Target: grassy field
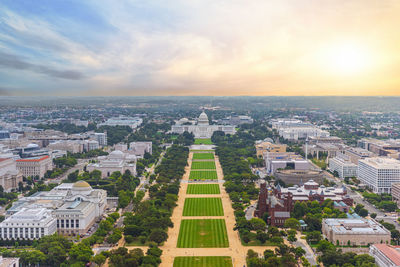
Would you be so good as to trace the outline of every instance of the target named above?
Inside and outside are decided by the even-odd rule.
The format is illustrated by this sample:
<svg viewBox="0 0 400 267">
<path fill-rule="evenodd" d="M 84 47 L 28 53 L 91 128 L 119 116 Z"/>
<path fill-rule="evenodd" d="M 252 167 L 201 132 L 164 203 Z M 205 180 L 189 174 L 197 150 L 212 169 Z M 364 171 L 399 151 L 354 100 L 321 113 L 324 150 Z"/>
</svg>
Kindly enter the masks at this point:
<svg viewBox="0 0 400 267">
<path fill-rule="evenodd" d="M 191 167 L 192 170 L 199 169 L 204 169 L 202 170 L 211 169 L 216 169 L 216 166 L 214 161 L 193 161 Z"/>
<path fill-rule="evenodd" d="M 183 212 L 183 216 L 223 216 L 224 214 L 221 198 L 186 198 L 185 200 Z"/>
<path fill-rule="evenodd" d="M 201 257 L 175 257 L 173 267 L 232 267 L 232 261 L 231 257 L 221 256 L 203 256 Z"/>
<path fill-rule="evenodd" d="M 210 138 L 206 138 L 208 139 L 195 139 L 194 145 L 195 144 L 197 145 L 202 144 L 209 145 L 213 144 Z"/>
<path fill-rule="evenodd" d="M 193 171 L 193 169 L 190 173 L 189 179 L 194 180 L 192 179 L 203 180 L 216 180 L 218 179 L 216 171 Z"/>
<path fill-rule="evenodd" d="M 193 156 L 193 160 L 201 160 L 210 159 L 214 159 L 214 154 L 212 153 L 194 153 Z"/>
<path fill-rule="evenodd" d="M 229 247 L 229 243 L 227 235 L 226 225 L 224 219 L 205 219 L 187 220 L 183 219 L 181 223 L 177 245 L 178 248 L 202 248 L 225 247 Z"/>
<path fill-rule="evenodd" d="M 187 194 L 220 194 L 220 189 L 218 184 L 189 184 L 187 188 Z"/>
</svg>

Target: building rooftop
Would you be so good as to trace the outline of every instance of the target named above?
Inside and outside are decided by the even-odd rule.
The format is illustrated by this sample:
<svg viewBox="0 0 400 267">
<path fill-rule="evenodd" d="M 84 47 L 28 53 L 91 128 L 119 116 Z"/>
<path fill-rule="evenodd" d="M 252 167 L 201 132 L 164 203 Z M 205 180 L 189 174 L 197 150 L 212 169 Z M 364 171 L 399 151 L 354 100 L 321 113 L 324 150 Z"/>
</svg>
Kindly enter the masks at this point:
<svg viewBox="0 0 400 267">
<path fill-rule="evenodd" d="M 15 160 L 18 162 L 38 162 L 46 159 L 50 157 L 47 155 L 43 156 L 34 157 L 28 158 Z"/>
<path fill-rule="evenodd" d="M 374 246 L 379 250 L 389 259 L 397 266 L 400 266 L 400 246 L 394 246 L 383 244 L 375 244 L 372 246 Z"/>
<path fill-rule="evenodd" d="M 377 234 L 381 235 L 388 234 L 390 235 L 390 232 L 374 220 L 366 219 L 358 219 L 354 218 L 348 219 L 342 219 L 332 218 L 330 219 L 323 219 L 323 224 L 326 224 L 331 230 L 337 234 Z"/>
<path fill-rule="evenodd" d="M 374 157 L 370 158 L 360 159 L 359 162 L 362 162 L 372 166 L 376 168 L 385 169 L 400 169 L 400 161 L 392 158 L 382 157 Z"/>
</svg>

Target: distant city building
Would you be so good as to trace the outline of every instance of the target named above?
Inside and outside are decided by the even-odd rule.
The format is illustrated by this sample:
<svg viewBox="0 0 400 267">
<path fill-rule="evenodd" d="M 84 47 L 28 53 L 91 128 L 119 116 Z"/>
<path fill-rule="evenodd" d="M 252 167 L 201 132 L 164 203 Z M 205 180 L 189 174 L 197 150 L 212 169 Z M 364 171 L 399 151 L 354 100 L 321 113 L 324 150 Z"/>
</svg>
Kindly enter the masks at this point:
<svg viewBox="0 0 400 267">
<path fill-rule="evenodd" d="M 247 124 L 251 124 L 255 121 L 249 116 L 243 115 L 233 115 L 219 121 L 221 124 L 228 125 L 235 125 Z"/>
<path fill-rule="evenodd" d="M 390 244 L 391 237 L 391 233 L 381 225 L 375 221 L 371 219 L 342 219 L 333 218 L 329 219 L 322 219 L 322 233 L 331 243 L 341 245 L 361 245 L 365 246 L 371 244 L 377 243 Z"/>
<path fill-rule="evenodd" d="M 133 117 L 121 116 L 119 117 L 114 117 L 110 118 L 106 121 L 103 123 L 98 124 L 97 127 L 106 126 L 128 126 L 132 128 L 132 129 L 136 129 L 138 127 L 143 123 L 143 119 L 139 117 Z"/>
<path fill-rule="evenodd" d="M 8 192 L 12 190 L 13 189 L 17 189 L 18 187 L 19 182 L 22 182 L 22 172 L 17 168 L 15 160 L 11 158 L 0 158 L 0 185 L 3 187 L 4 191 Z"/>
<path fill-rule="evenodd" d="M 37 157 L 21 159 L 16 160 L 16 163 L 17 169 L 21 170 L 23 176 L 28 177 L 32 177 L 37 176 L 41 178 L 45 176 L 44 175 L 48 170 L 52 170 L 53 168 L 53 164 L 51 159 L 50 156 L 40 156 L 42 157 Z"/>
<path fill-rule="evenodd" d="M 126 170 L 130 171 L 132 175 L 136 175 L 136 165 L 137 159 L 135 155 L 128 154 L 118 150 L 112 152 L 107 156 L 102 156 L 98 157 L 96 163 L 91 163 L 87 165 L 87 170 L 90 172 L 94 170 L 99 170 L 102 174 L 102 178 L 108 177 L 114 172 L 118 171 L 123 174 Z"/>
<path fill-rule="evenodd" d="M 82 153 L 83 151 L 83 145 L 81 141 L 75 140 L 60 140 L 49 144 L 47 148 L 53 150 L 62 150 L 67 151 L 71 153 Z"/>
<path fill-rule="evenodd" d="M 69 235 L 82 234 L 86 233 L 91 226 L 93 226 L 94 222 L 102 217 L 107 205 L 107 191 L 100 189 L 92 189 L 88 183 L 83 181 L 79 181 L 75 183 L 64 183 L 54 188 L 50 191 L 38 192 L 28 197 L 24 197 L 13 203 L 12 207 L 6 211 L 6 220 L 0 224 L 0 228 L 25 228 L 22 230 L 13 230 L 18 232 L 22 231 L 24 234 L 23 238 L 27 237 L 25 233 L 28 233 L 28 239 L 35 239 L 56 232 Z M 2 230 L 3 234 L 7 231 L 7 235 L 3 235 L 8 239 L 15 238 L 15 235 L 9 237 L 10 230 Z M 20 224 L 25 218 L 27 225 Z M 47 228 L 36 224 L 36 222 L 42 225 L 48 225 Z M 39 231 L 37 237 L 36 232 Z M 28 230 L 32 228 L 35 230 Z"/>
<path fill-rule="evenodd" d="M 371 244 L 369 251 L 369 255 L 375 258 L 375 263 L 380 267 L 399 267 L 400 265 L 400 246 L 394 246 L 386 244 L 373 244 L 372 246 Z"/>
<path fill-rule="evenodd" d="M 328 131 L 323 130 L 316 126 L 312 124 L 303 122 L 303 121 L 295 119 L 274 119 L 270 121 L 272 128 L 277 130 L 280 136 L 285 139 L 295 141 L 300 140 L 304 140 L 310 137 L 329 137 L 330 135 Z"/>
<path fill-rule="evenodd" d="M 391 187 L 393 183 L 400 183 L 400 161 L 392 158 L 378 157 L 372 158 L 367 158 L 359 160 L 358 169 L 358 179 L 375 193 L 381 194 L 382 193 L 391 193 Z"/>
<path fill-rule="evenodd" d="M 83 143 L 84 152 L 85 151 L 89 151 L 96 150 L 100 148 L 99 142 L 95 140 L 86 140 L 82 141 Z"/>
<path fill-rule="evenodd" d="M 323 142 L 323 143 L 310 144 L 306 144 L 302 146 L 303 151 L 306 153 L 306 152 L 313 157 L 315 157 L 319 159 L 321 154 L 324 154 L 329 158 L 335 157 L 338 153 L 345 152 L 343 151 L 347 148 L 344 144 L 338 143 L 327 143 Z"/>
<path fill-rule="evenodd" d="M 176 124 L 172 126 L 171 133 L 183 134 L 185 131 L 193 134 L 195 138 L 211 138 L 215 131 L 222 131 L 226 134 L 232 135 L 236 133 L 236 128 L 232 125 L 209 125 L 209 121 L 208 117 L 206 113 L 202 112 L 199 117 L 196 123 L 187 119 L 182 119 L 176 122 Z"/>
<path fill-rule="evenodd" d="M 362 148 L 366 149 L 374 153 L 379 156 L 385 156 L 397 159 L 400 159 L 400 139 L 396 139 L 382 140 L 370 138 L 364 138 L 358 141 L 358 146 Z"/>
<path fill-rule="evenodd" d="M 294 153 L 295 152 L 268 152 L 264 154 L 264 158 L 266 166 L 266 170 L 268 174 L 273 175 L 274 175 L 277 170 L 279 169 L 283 169 L 287 168 L 297 170 L 309 170 L 310 166 L 309 162 L 299 155 Z"/>
<path fill-rule="evenodd" d="M 107 133 L 94 133 L 94 139 L 98 142 L 101 147 L 107 146 Z"/>
<path fill-rule="evenodd" d="M 57 230 L 57 224 L 56 219 L 52 216 L 51 211 L 45 208 L 22 208 L 12 216 L 8 217 L 4 221 L 0 223 L 0 235 L 1 239 L 11 239 L 15 240 L 22 239 L 27 239 L 29 240 L 38 239 L 44 236 L 54 234 Z"/>
<path fill-rule="evenodd" d="M 399 205 L 400 205 L 400 183 L 392 183 L 391 191 L 392 199 L 395 202 Z"/>
<path fill-rule="evenodd" d="M 344 144 L 343 140 L 341 138 L 334 136 L 323 137 L 319 136 L 311 136 L 307 138 L 309 139 L 308 140 L 309 144 L 320 144 L 324 143 L 333 144 Z"/>
<path fill-rule="evenodd" d="M 143 157 L 145 153 L 146 153 L 152 154 L 152 142 L 131 142 L 129 145 L 129 149 L 128 153 L 133 154 L 139 157 Z"/>
<path fill-rule="evenodd" d="M 347 147 L 344 153 L 344 154 L 348 156 L 350 161 L 355 164 L 358 165 L 358 161 L 361 159 L 367 158 L 370 157 L 375 157 L 376 155 L 374 153 L 362 148 L 358 147 Z"/>
<path fill-rule="evenodd" d="M 0 139 L 9 139 L 10 137 L 10 133 L 7 131 L 0 131 Z"/>
<path fill-rule="evenodd" d="M 350 157 L 344 154 L 340 153 L 338 153 L 336 157 L 329 160 L 329 168 L 331 172 L 335 172 L 336 171 L 338 173 L 339 177 L 343 179 L 347 177 L 357 177 L 358 167 L 357 165 L 352 162 L 351 163 Z"/>
<path fill-rule="evenodd" d="M 257 141 L 255 145 L 256 149 L 256 153 L 257 157 L 262 157 L 265 153 L 270 152 L 286 152 L 287 145 L 285 144 L 275 144 L 271 141 L 273 140 L 268 141 L 264 140 L 264 141 L 259 140 L 261 141 Z"/>
<path fill-rule="evenodd" d="M 123 152 L 127 151 L 128 149 L 128 144 L 124 143 L 119 143 L 114 145 L 114 150 L 119 150 Z"/>
</svg>

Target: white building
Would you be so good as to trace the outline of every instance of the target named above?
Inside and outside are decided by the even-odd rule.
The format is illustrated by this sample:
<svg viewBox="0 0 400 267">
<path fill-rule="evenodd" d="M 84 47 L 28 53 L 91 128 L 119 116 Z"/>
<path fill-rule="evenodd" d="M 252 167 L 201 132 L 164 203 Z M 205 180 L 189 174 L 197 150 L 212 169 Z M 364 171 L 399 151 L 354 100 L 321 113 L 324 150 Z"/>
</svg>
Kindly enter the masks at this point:
<svg viewBox="0 0 400 267">
<path fill-rule="evenodd" d="M 323 130 L 316 126 L 312 124 L 303 122 L 303 121 L 295 119 L 274 119 L 270 121 L 273 129 L 277 129 L 280 136 L 285 139 L 292 140 L 296 141 L 300 139 L 306 139 L 309 137 L 316 137 L 320 138 L 329 137 L 330 135 L 328 131 Z"/>
<path fill-rule="evenodd" d="M 152 142 L 131 142 L 129 146 L 129 153 L 131 153 L 139 157 L 143 157 L 146 152 L 150 154 L 152 154 Z"/>
<path fill-rule="evenodd" d="M 347 155 L 340 153 L 339 152 L 335 158 L 333 158 L 329 159 L 329 169 L 333 172 L 337 171 L 338 174 L 340 178 L 344 179 L 346 177 L 357 177 L 358 166 L 356 164 L 352 163 L 350 159 Z"/>
<path fill-rule="evenodd" d="M 116 150 L 112 152 L 107 156 L 102 156 L 98 157 L 96 163 L 91 163 L 87 165 L 87 170 L 90 172 L 94 170 L 99 170 L 102 174 L 102 178 L 105 178 L 109 176 L 114 172 L 118 171 L 123 173 L 128 169 L 132 175 L 136 175 L 136 164 L 137 160 L 136 156 L 117 150 Z"/>
<path fill-rule="evenodd" d="M 80 141 L 76 140 L 61 140 L 49 144 L 48 147 L 49 149 L 54 150 L 63 150 L 72 153 L 82 153 L 83 151 L 83 145 Z"/>
<path fill-rule="evenodd" d="M 50 210 L 43 208 L 23 208 L 13 215 L 7 218 L 2 222 L 0 224 L 0 237 L 3 239 L 30 239 L 28 240 L 38 239 L 44 236 L 54 234 L 57 230 L 57 226 L 56 219 L 52 215 Z"/>
<path fill-rule="evenodd" d="M 135 129 L 140 126 L 143 122 L 142 118 L 136 117 L 132 117 L 121 116 L 117 117 L 114 117 L 110 118 L 105 122 L 97 125 L 97 127 L 106 126 L 128 126 L 132 128 L 133 129 Z"/>
<path fill-rule="evenodd" d="M 78 234 L 85 234 L 95 221 L 101 218 L 106 208 L 107 202 L 107 191 L 100 189 L 92 189 L 88 183 L 83 181 L 79 181 L 75 183 L 65 183 L 61 184 L 50 191 L 38 192 L 28 197 L 24 197 L 13 203 L 12 207 L 6 211 L 6 221 L 18 221 L 21 214 L 31 210 L 44 210 L 48 211 L 54 221 L 54 230 L 47 233 L 51 234 L 57 231 L 62 234 L 73 235 Z"/>
<path fill-rule="evenodd" d="M 232 135 L 236 133 L 236 128 L 232 125 L 209 125 L 209 121 L 208 117 L 206 113 L 202 112 L 198 118 L 197 122 L 190 121 L 184 118 L 176 122 L 176 124 L 172 126 L 171 133 L 183 134 L 185 131 L 194 134 L 194 138 L 211 138 L 215 131 L 222 131 L 226 134 Z"/>
<path fill-rule="evenodd" d="M 289 168 L 295 170 L 308 170 L 310 169 L 310 165 L 308 161 L 303 158 L 299 155 L 294 153 L 295 152 L 268 152 L 264 154 L 264 158 L 266 166 L 266 170 L 268 174 L 272 175 L 276 174 L 275 173 L 278 169 L 282 169 Z"/>
<path fill-rule="evenodd" d="M 372 158 L 367 158 L 359 160 L 358 169 L 358 178 L 362 183 L 367 185 L 375 193 L 391 193 L 391 187 L 393 183 L 400 183 L 400 161 L 392 158 L 378 157 L 374 157 Z"/>
<path fill-rule="evenodd" d="M 46 155 L 47 156 L 44 156 L 29 158 L 20 159 L 16 160 L 16 165 L 18 169 L 22 171 L 23 176 L 28 177 L 32 177 L 37 176 L 41 178 L 45 176 L 44 175 L 48 170 L 52 170 L 53 169 L 53 165 L 52 161 L 50 157 Z"/>
<path fill-rule="evenodd" d="M 22 182 L 22 172 L 17 168 L 15 160 L 11 158 L 0 158 L 0 185 L 3 187 L 4 191 L 8 192 L 12 190 L 13 189 L 17 189 L 18 187 L 19 182 Z"/>
<path fill-rule="evenodd" d="M 107 133 L 94 133 L 94 139 L 98 142 L 100 146 L 103 146 L 101 147 L 107 146 Z"/>
<path fill-rule="evenodd" d="M 400 265 L 400 248 L 399 246 L 395 246 L 384 244 L 374 244 L 370 246 L 369 255 L 375 258 L 375 263 L 380 267 L 399 267 Z"/>
</svg>

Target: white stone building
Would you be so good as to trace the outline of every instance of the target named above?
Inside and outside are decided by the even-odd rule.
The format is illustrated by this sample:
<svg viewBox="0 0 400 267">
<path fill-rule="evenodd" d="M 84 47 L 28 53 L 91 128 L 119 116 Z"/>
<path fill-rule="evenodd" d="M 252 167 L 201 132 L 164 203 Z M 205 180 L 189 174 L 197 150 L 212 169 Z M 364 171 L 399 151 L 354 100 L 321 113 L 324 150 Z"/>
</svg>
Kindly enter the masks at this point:
<svg viewBox="0 0 400 267">
<path fill-rule="evenodd" d="M 132 128 L 132 129 L 136 129 L 138 127 L 143 123 L 143 119 L 139 117 L 132 117 L 120 116 L 118 117 L 114 117 L 110 118 L 106 121 L 103 123 L 97 125 L 97 127 L 106 126 L 128 126 Z"/>
<path fill-rule="evenodd" d="M 93 189 L 87 182 L 81 181 L 74 183 L 65 183 L 61 184 L 50 191 L 38 192 L 28 197 L 24 197 L 15 202 L 11 208 L 6 211 L 6 221 L 18 221 L 21 214 L 31 210 L 46 210 L 54 222 L 54 231 L 44 232 L 45 234 L 51 234 L 55 232 L 68 235 L 83 234 L 92 226 L 95 221 L 100 219 L 103 215 L 107 205 L 107 191 L 100 189 Z"/>
<path fill-rule="evenodd" d="M 40 176 L 38 177 L 42 178 L 47 171 L 53 169 L 53 164 L 51 158 L 47 155 L 45 156 L 44 156 L 29 158 L 20 159 L 16 160 L 16 165 L 18 169 L 22 171 L 23 176 L 28 177 Z"/>
<path fill-rule="evenodd" d="M 332 244 L 346 245 L 350 243 L 350 245 L 363 245 L 365 246 L 369 244 L 379 243 L 390 244 L 391 237 L 391 233 L 381 225 L 375 221 L 371 219 L 347 219 L 332 218 L 328 219 L 322 219 L 322 232 L 323 236 L 327 238 Z"/>
<path fill-rule="evenodd" d="M 329 159 L 329 167 L 330 171 L 335 172 L 336 170 L 340 178 L 344 179 L 346 177 L 357 177 L 358 166 L 352 162 L 351 162 L 350 158 L 346 155 L 341 153 L 338 153 L 336 157 L 334 158 Z"/>
<path fill-rule="evenodd" d="M 15 160 L 11 158 L 0 158 L 0 185 L 3 187 L 4 191 L 9 192 L 13 189 L 17 189 L 18 187 L 18 183 L 23 181 L 22 180 L 22 172 L 17 168 Z"/>
<path fill-rule="evenodd" d="M 367 158 L 359 160 L 358 169 L 358 178 L 361 182 L 361 183 L 365 184 L 375 193 L 381 194 L 382 193 L 391 193 L 391 187 L 393 183 L 400 183 L 400 161 L 392 158 L 378 157 L 374 157 L 372 158 Z"/>
<path fill-rule="evenodd" d="M 309 137 L 313 137 L 322 138 L 330 136 L 329 132 L 318 127 L 310 123 L 306 123 L 300 120 L 294 119 L 274 119 L 270 121 L 273 129 L 276 129 L 281 137 L 285 139 L 290 140 L 296 141 L 301 139 L 304 140 Z"/>
<path fill-rule="evenodd" d="M 129 153 L 139 157 L 143 157 L 146 152 L 150 154 L 152 154 L 152 142 L 131 142 L 129 146 Z"/>
<path fill-rule="evenodd" d="M 102 178 L 105 178 L 109 176 L 114 172 L 118 171 L 123 173 L 128 169 L 132 175 L 136 175 L 136 164 L 137 160 L 136 156 L 117 150 L 116 150 L 112 152 L 107 156 L 102 156 L 98 157 L 96 163 L 91 163 L 87 165 L 87 170 L 90 172 L 94 170 L 99 170 L 102 174 Z"/>
<path fill-rule="evenodd" d="M 54 150 L 63 150 L 72 153 L 82 153 L 83 151 L 83 144 L 80 142 L 82 141 L 74 140 L 61 140 L 49 144 L 48 147 L 49 149 Z"/>
<path fill-rule="evenodd" d="M 93 136 L 95 140 L 100 144 L 98 145 L 102 147 L 107 146 L 107 134 L 106 132 L 104 133 L 94 133 L 94 136 Z"/>
<path fill-rule="evenodd" d="M 30 239 L 28 240 L 38 239 L 44 236 L 54 234 L 57 230 L 56 219 L 52 216 L 51 211 L 45 208 L 23 208 L 13 215 L 7 218 L 2 222 L 0 224 L 0 237 L 3 239 Z"/>
<path fill-rule="evenodd" d="M 206 113 L 202 112 L 198 118 L 196 123 L 190 121 L 186 119 L 182 119 L 176 122 L 176 124 L 172 126 L 171 133 L 183 134 L 185 131 L 194 134 L 194 138 L 211 138 L 215 131 L 222 131 L 226 134 L 234 135 L 236 132 L 235 126 L 231 125 L 209 125 L 209 121 L 208 117 Z"/>
</svg>

